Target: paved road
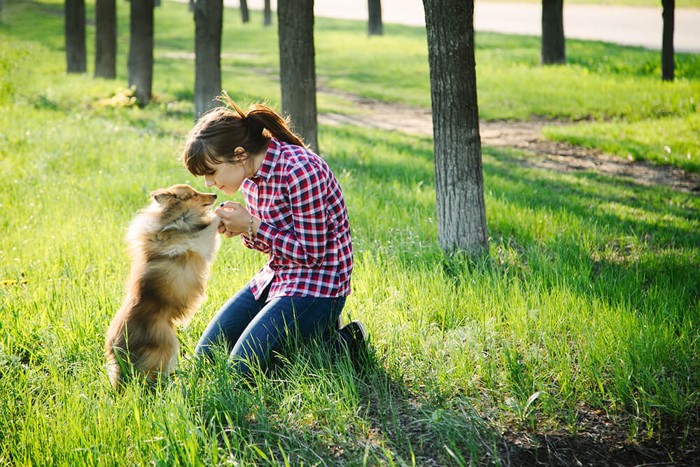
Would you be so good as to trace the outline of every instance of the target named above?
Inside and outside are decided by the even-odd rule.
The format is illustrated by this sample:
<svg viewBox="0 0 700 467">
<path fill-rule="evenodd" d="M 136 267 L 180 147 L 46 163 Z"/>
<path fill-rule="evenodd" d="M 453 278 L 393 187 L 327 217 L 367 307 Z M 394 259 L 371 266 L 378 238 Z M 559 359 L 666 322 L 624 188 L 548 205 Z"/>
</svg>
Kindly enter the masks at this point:
<svg viewBox="0 0 700 467">
<path fill-rule="evenodd" d="M 566 38 L 571 38 L 606 41 L 626 45 L 640 46 L 653 49 L 661 49 L 662 21 L 660 1 L 658 8 L 646 7 L 627 7 L 580 5 L 568 5 L 564 4 L 564 25 Z M 541 3 L 503 3 L 481 2 L 475 2 L 475 30 L 539 36 L 541 31 Z M 677 8 L 675 15 L 675 28 L 674 45 L 677 52 L 700 53 L 700 9 Z M 422 0 L 382 0 L 383 22 L 420 26 L 424 24 Z M 362 20 L 367 18 L 367 0 L 315 0 L 315 12 L 317 16 Z M 262 9 L 263 0 L 247 0 L 251 9 Z M 225 0 L 227 5 L 238 6 L 240 0 Z M 273 0 L 273 9 L 277 3 Z"/>
</svg>

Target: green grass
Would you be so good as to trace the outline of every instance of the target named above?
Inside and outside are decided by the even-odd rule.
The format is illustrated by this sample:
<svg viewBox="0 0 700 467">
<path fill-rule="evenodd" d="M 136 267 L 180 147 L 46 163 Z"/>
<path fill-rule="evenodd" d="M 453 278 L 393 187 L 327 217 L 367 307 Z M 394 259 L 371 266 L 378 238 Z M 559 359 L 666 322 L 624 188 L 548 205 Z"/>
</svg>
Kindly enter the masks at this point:
<svg viewBox="0 0 700 467">
<path fill-rule="evenodd" d="M 689 423 L 700 406 L 699 331 L 700 197 L 586 172 L 560 173 L 530 168 L 518 151 L 483 148 L 490 255 L 478 262 L 445 255 L 437 246 L 432 151 L 430 139 L 351 127 L 320 127 L 321 150 L 344 186 L 351 218 L 356 255 L 352 294 L 346 306 L 348 316 L 363 320 L 372 334 L 371 350 L 362 373 L 321 345 L 296 348 L 279 368 L 245 382 L 226 371 L 224 359 L 207 366 L 189 360 L 195 342 L 215 310 L 265 262 L 236 241 L 225 241 L 212 272 L 207 301 L 190 326 L 180 332 L 184 357 L 178 375 L 154 390 L 133 384 L 120 396 L 112 394 L 103 370 L 102 346 L 107 324 L 120 305 L 129 265 L 123 240 L 126 225 L 154 188 L 180 182 L 203 186 L 182 168 L 176 156 L 192 123 L 192 61 L 168 57 L 192 49 L 191 22 L 184 6 L 167 3 L 157 11 L 155 103 L 143 109 L 110 105 L 106 100 L 125 87 L 125 20 L 121 22 L 119 79 L 112 81 L 65 75 L 59 3 L 11 3 L 0 36 L 0 392 L 0 464 L 282 464 L 452 464 L 495 461 L 502 453 L 502 432 L 577 431 L 580 414 L 589 408 L 629 419 L 623 428 L 632 443 L 656 439 L 662 431 Z M 591 118 L 573 128 L 591 143 L 623 154 L 631 147 L 669 148 L 697 157 L 697 65 L 688 66 L 680 82 L 662 86 L 647 67 L 657 56 L 641 50 L 577 42 L 570 67 L 538 68 L 536 40 L 486 35 L 478 37 L 480 107 L 484 118 Z M 420 31 L 393 26 L 382 39 L 367 39 L 359 23 L 318 20 L 318 63 L 320 76 L 334 89 L 427 106 L 425 47 Z M 261 28 L 256 15 L 249 26 L 227 21 L 223 83 L 235 98 L 279 101 L 274 31 Z M 322 95 L 320 109 L 352 112 L 342 98 Z M 609 58 L 602 67 L 594 58 L 603 51 Z M 697 56 L 680 56 L 684 63 L 697 64 Z"/>
<path fill-rule="evenodd" d="M 616 143 L 615 154 L 656 162 L 675 163 L 688 170 L 697 171 L 699 159 L 696 131 L 678 131 L 677 118 L 692 122 L 697 115 L 700 92 L 700 56 L 695 54 L 676 54 L 676 82 L 661 82 L 660 53 L 632 47 L 620 47 L 608 43 L 567 40 L 568 66 L 539 67 L 539 38 L 480 33 L 475 36 L 480 117 L 485 120 L 528 120 L 534 118 L 575 123 L 546 132 L 558 139 L 578 144 L 595 145 L 595 140 L 581 138 L 591 121 L 605 123 L 605 133 Z M 319 84 L 331 91 L 319 96 L 319 111 L 352 112 L 352 107 L 332 92 L 349 92 L 362 97 L 409 104 L 430 109 L 429 75 L 425 34 L 422 29 L 388 24 L 385 36 L 368 38 L 363 22 L 341 22 L 320 17 L 316 22 L 316 64 Z M 258 13 L 254 14 L 251 23 L 242 25 L 236 12 L 230 11 L 225 19 L 222 70 L 223 85 L 235 99 L 242 101 L 264 98 L 275 106 L 279 101 L 276 27 L 264 28 Z M 154 91 L 158 100 L 171 104 L 170 111 L 190 113 L 194 78 L 193 60 L 186 57 L 193 52 L 192 20 L 181 5 L 167 3 L 156 11 L 156 22 L 167 26 L 156 27 L 156 68 Z M 8 11 L 28 9 L 32 14 L 16 15 L 4 27 L 16 39 L 39 40 L 53 51 L 62 51 L 61 19 L 62 3 L 52 0 L 40 6 L 41 15 L 36 14 L 37 6 L 11 3 Z M 658 143 L 627 139 L 628 125 L 651 120 L 657 133 L 673 137 L 672 153 L 683 157 L 659 158 Z M 123 52 L 118 63 L 119 83 L 126 82 L 126 51 L 128 47 L 128 9 L 121 5 L 119 49 Z M 93 47 L 92 31 L 89 27 L 88 49 Z M 45 96 L 55 103 L 61 95 Z"/>
<path fill-rule="evenodd" d="M 643 159 L 660 164 L 677 166 L 692 172 L 700 172 L 700 113 L 695 113 L 684 117 L 669 117 L 660 121 L 652 119 L 633 122 L 620 121 L 595 123 L 564 129 L 550 127 L 545 130 L 545 135 L 553 139 L 563 140 L 574 144 L 601 149 L 607 153 L 634 160 Z"/>
</svg>

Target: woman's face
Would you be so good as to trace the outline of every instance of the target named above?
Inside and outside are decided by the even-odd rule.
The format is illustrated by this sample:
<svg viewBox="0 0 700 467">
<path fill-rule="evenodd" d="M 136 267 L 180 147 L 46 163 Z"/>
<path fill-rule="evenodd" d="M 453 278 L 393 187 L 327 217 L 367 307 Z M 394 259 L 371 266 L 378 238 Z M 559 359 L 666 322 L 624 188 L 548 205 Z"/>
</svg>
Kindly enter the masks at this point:
<svg viewBox="0 0 700 467">
<path fill-rule="evenodd" d="M 213 172 L 211 175 L 204 175 L 205 183 L 207 188 L 215 187 L 227 195 L 233 195 L 238 191 L 243 181 L 247 176 L 246 164 L 242 163 L 224 163 L 209 165 Z"/>
</svg>

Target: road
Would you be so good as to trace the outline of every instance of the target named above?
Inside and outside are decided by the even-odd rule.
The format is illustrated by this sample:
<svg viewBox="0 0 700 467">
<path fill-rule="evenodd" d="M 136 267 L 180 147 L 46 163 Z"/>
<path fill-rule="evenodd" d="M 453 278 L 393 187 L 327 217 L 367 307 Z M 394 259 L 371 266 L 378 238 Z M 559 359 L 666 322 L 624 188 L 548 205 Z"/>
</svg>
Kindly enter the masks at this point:
<svg viewBox="0 0 700 467">
<path fill-rule="evenodd" d="M 564 29 L 567 38 L 596 40 L 655 49 L 661 49 L 662 25 L 661 7 L 659 2 L 659 8 L 588 5 L 564 5 Z M 541 3 L 497 3 L 475 1 L 475 30 L 539 36 L 541 29 Z M 676 8 L 674 43 L 676 52 L 700 53 L 700 8 Z M 384 23 L 391 23 L 420 26 L 425 25 L 422 0 L 382 0 L 382 14 Z M 367 0 L 315 0 L 315 16 L 360 20 L 365 20 L 367 16 Z M 262 10 L 263 0 L 248 0 L 249 8 Z M 228 6 L 238 6 L 240 0 L 224 0 Z M 273 9 L 277 3 L 272 0 Z"/>
</svg>

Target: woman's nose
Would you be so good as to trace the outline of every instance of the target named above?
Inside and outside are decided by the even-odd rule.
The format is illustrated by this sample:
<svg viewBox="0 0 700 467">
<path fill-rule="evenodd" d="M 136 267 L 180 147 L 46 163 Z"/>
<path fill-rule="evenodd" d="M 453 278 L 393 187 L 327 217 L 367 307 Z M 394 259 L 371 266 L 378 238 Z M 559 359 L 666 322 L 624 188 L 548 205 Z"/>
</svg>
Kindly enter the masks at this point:
<svg viewBox="0 0 700 467">
<path fill-rule="evenodd" d="M 214 180 L 206 176 L 205 177 L 205 185 L 208 189 L 209 188 L 215 185 Z"/>
</svg>

